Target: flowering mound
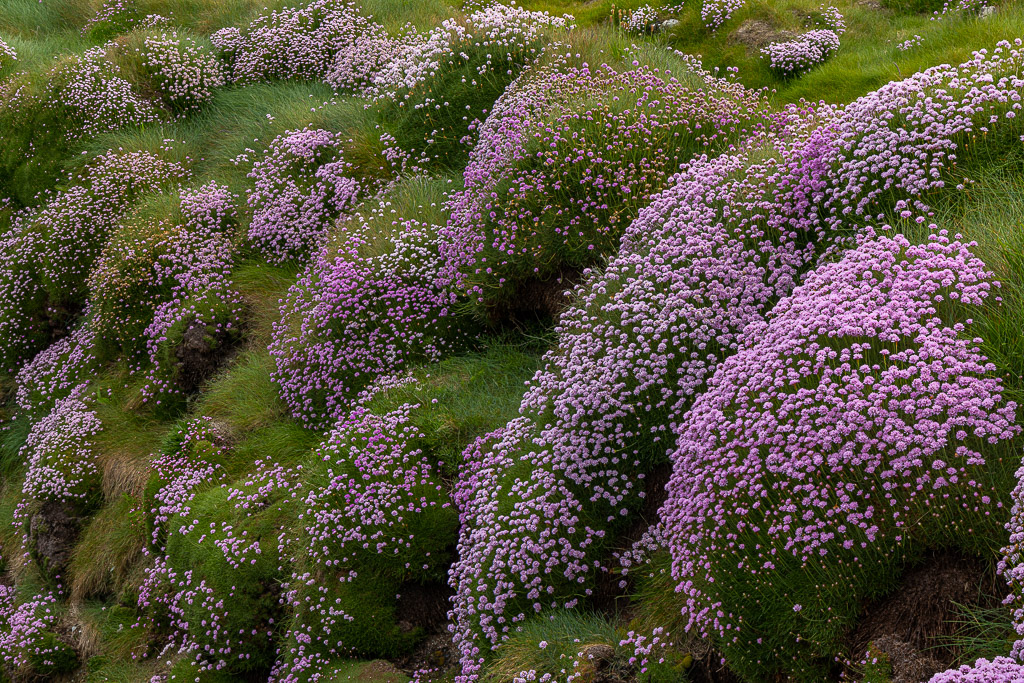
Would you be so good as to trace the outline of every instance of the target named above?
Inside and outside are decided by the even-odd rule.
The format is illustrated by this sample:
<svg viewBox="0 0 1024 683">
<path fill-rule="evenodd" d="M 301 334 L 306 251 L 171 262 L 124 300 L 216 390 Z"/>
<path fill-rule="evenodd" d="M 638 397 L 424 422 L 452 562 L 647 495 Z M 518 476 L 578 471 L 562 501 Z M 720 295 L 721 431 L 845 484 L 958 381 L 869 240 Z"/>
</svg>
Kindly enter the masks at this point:
<svg viewBox="0 0 1024 683">
<path fill-rule="evenodd" d="M 76 184 L 68 189 L 52 194 L 47 202 L 36 208 L 16 213 L 11 227 L 0 239 L 0 356 L 5 368 L 10 368 L 64 332 L 69 320 L 84 304 L 87 292 L 86 281 L 110 234 L 139 195 L 180 182 L 188 175 L 183 167 L 144 152 L 118 153 L 110 152 L 98 157 L 84 173 L 70 180 Z"/>
<path fill-rule="evenodd" d="M 665 461 L 670 430 L 718 364 L 735 349 L 744 326 L 763 315 L 776 298 L 789 292 L 802 265 L 814 254 L 805 244 L 817 227 L 811 210 L 820 199 L 823 168 L 815 162 L 815 146 L 783 146 L 779 157 L 755 165 L 742 154 L 699 159 L 645 209 L 624 236 L 622 249 L 603 272 L 593 274 L 577 289 L 578 302 L 563 314 L 558 325 L 559 349 L 546 354 L 546 367 L 535 377 L 522 401 L 522 416 L 469 450 L 457 495 L 463 520 L 458 561 L 451 574 L 457 593 L 454 614 L 464 673 L 473 675 L 489 649 L 501 642 L 516 622 L 549 607 L 572 606 L 592 592 L 587 586 L 648 494 L 643 480 Z"/>
<path fill-rule="evenodd" d="M 0 194 L 13 197 L 23 204 L 30 204 L 39 189 L 52 187 L 59 175 L 60 165 L 71 143 L 123 127 L 159 121 L 158 112 L 148 101 L 139 96 L 117 66 L 106 58 L 104 47 L 95 47 L 78 56 L 63 57 L 44 74 L 24 73 L 0 82 L 0 126 L 5 132 L 0 152 Z"/>
<path fill-rule="evenodd" d="M 482 127 L 463 179 L 467 188 L 452 198 L 452 216 L 446 231 L 443 251 L 455 281 L 481 303 L 506 306 L 524 295 L 531 282 L 545 282 L 576 273 L 613 251 L 625 229 L 651 196 L 662 190 L 684 162 L 698 153 L 715 151 L 737 140 L 753 122 L 761 104 L 759 96 L 738 86 L 721 85 L 704 73 L 704 90 L 645 66 L 619 73 L 606 66 L 593 70 L 585 67 L 560 70 L 548 68 L 525 74 L 500 100 Z"/>
<path fill-rule="evenodd" d="M 50 413 L 57 401 L 67 397 L 75 388 L 87 382 L 90 375 L 96 371 L 97 365 L 94 353 L 94 334 L 84 325 L 68 336 L 52 344 L 23 366 L 16 376 L 17 388 L 15 402 L 21 415 L 27 416 L 34 421 Z"/>
<path fill-rule="evenodd" d="M 361 190 L 359 182 L 345 174 L 352 173 L 352 164 L 344 160 L 342 149 L 345 141 L 333 132 L 308 128 L 287 132 L 272 141 L 263 158 L 254 163 L 248 177 L 254 181 L 254 188 L 248 192 L 247 201 L 252 213 L 248 234 L 248 240 L 274 264 L 302 258 L 317 246 L 331 225 L 331 221 L 356 203 Z"/>
<path fill-rule="evenodd" d="M 1 39 L 0 40 L 0 70 L 12 64 L 17 61 L 17 54 L 16 50 Z"/>
<path fill-rule="evenodd" d="M 980 659 L 972 666 L 964 665 L 959 668 L 939 673 L 930 678 L 927 683 L 1024 683 L 1024 666 L 1009 657 L 997 657 L 992 660 Z"/>
<path fill-rule="evenodd" d="M 839 36 L 835 31 L 828 29 L 817 29 L 805 33 L 793 40 L 781 42 L 774 42 L 762 49 L 762 56 L 769 60 L 769 67 L 786 76 L 794 76 L 823 62 L 839 49 Z"/>
<path fill-rule="evenodd" d="M 210 38 L 230 64 L 231 80 L 242 83 L 258 82 L 275 79 L 294 79 L 321 80 L 328 74 L 339 51 L 355 43 L 357 37 L 372 30 L 372 20 L 359 14 L 355 3 L 338 0 L 316 0 L 299 7 L 287 7 L 260 15 L 247 27 L 221 29 Z"/>
<path fill-rule="evenodd" d="M 171 281 L 170 297 L 156 306 L 151 324 L 145 329 L 146 344 L 150 365 L 142 392 L 143 399 L 163 406 L 180 404 L 181 399 L 193 391 L 216 370 L 225 351 L 237 342 L 242 330 L 243 304 L 230 279 L 234 250 L 230 232 L 237 222 L 234 205 L 235 198 L 226 187 L 212 182 L 196 190 L 182 191 L 180 201 L 182 232 L 165 258 L 161 275 Z"/>
<path fill-rule="evenodd" d="M 862 596 L 887 584 L 887 576 L 902 561 L 898 550 L 918 543 L 971 545 L 972 536 L 989 525 L 1010 464 L 1008 443 L 1018 432 L 1015 403 L 1003 399 L 994 367 L 978 350 L 979 339 L 965 336 L 971 308 L 983 306 L 991 293 L 990 273 L 965 245 L 937 229 L 926 244 L 913 245 L 903 237 L 868 237 L 836 263 L 822 265 L 772 311 L 769 321 L 745 329 L 746 347 L 724 363 L 678 427 L 679 439 L 662 519 L 668 537 L 688 630 L 716 636 L 732 670 L 749 677 L 766 676 L 794 653 L 796 670 L 830 666 L 815 658 L 838 651 L 837 642 L 860 608 Z"/>
<path fill-rule="evenodd" d="M 388 202 L 383 202 L 367 216 L 362 214 L 343 224 L 336 242 L 325 246 L 290 290 L 281 307 L 281 320 L 275 324 L 270 350 L 277 366 L 271 376 L 294 415 L 312 427 L 323 428 L 347 414 L 357 393 L 380 376 L 394 372 L 413 362 L 434 361 L 468 343 L 470 331 L 453 316 L 454 295 L 436 286 L 436 275 L 441 266 L 436 243 L 439 227 L 429 221 L 436 219 L 437 207 L 404 212 L 393 218 Z M 412 180 L 405 191 L 414 191 L 422 182 Z M 404 198 L 398 191 L 390 197 L 396 203 Z"/>
<path fill-rule="evenodd" d="M 154 367 L 150 372 L 144 398 L 179 395 L 193 389 L 198 381 L 186 380 L 183 385 L 172 378 L 181 377 L 180 355 L 190 333 L 199 336 L 192 342 L 219 345 L 235 337 L 241 314 L 241 300 L 230 285 L 230 270 L 235 254 L 230 232 L 234 219 L 233 198 L 224 187 L 212 183 L 197 190 L 159 196 L 132 211 L 108 243 L 89 278 L 90 298 L 89 324 L 96 333 L 100 358 L 116 358 L 123 354 L 137 362 L 145 353 Z"/>
<path fill-rule="evenodd" d="M 369 81 L 373 84 L 366 92 L 375 96 L 379 120 L 394 149 L 406 155 L 420 168 L 432 167 L 460 171 L 464 166 L 477 123 L 487 117 L 493 105 L 524 67 L 538 60 L 542 54 L 545 38 L 571 27 L 571 17 L 556 17 L 544 12 L 530 12 L 518 7 L 495 4 L 470 14 L 463 22 L 451 19 L 425 35 L 410 34 L 393 41 L 395 53 Z M 371 42 L 371 49 L 379 49 Z"/>
<path fill-rule="evenodd" d="M 256 462 L 254 474 L 230 486 L 214 486 L 224 476 L 220 466 L 230 449 L 209 419 L 185 424 L 174 452 L 154 462 L 155 472 L 146 494 L 153 497 L 152 519 L 155 562 L 148 570 L 139 594 L 139 606 L 150 621 L 168 626 L 171 634 L 163 655 L 175 654 L 198 672 L 220 671 L 235 676 L 268 671 L 274 663 L 275 624 L 282 620 L 279 603 L 280 557 L 277 547 L 289 500 L 296 495 L 292 473 L 270 463 Z"/>
<path fill-rule="evenodd" d="M 218 59 L 192 37 L 173 31 L 142 35 L 141 44 L 135 49 L 141 64 L 142 75 L 148 87 L 158 92 L 165 105 L 177 114 L 181 114 L 196 111 L 213 97 L 213 90 L 226 82 L 223 66 Z"/>
<path fill-rule="evenodd" d="M 0 584 L 0 666 L 0 670 L 18 678 L 31 679 L 70 672 L 77 668 L 78 660 L 75 651 L 60 640 L 54 631 L 57 618 L 56 606 L 58 597 L 51 592 L 39 595 L 27 601 L 18 602 L 15 588 Z"/>
<path fill-rule="evenodd" d="M 435 467 L 414 444 L 425 436 L 411 422 L 410 413 L 419 406 L 406 405 L 378 417 L 361 407 L 338 423 L 303 471 L 303 482 L 308 492 L 302 501 L 301 532 L 293 550 L 295 568 L 284 597 L 292 613 L 284 651 L 282 681 L 314 680 L 331 661 L 357 655 L 366 657 L 393 656 L 407 652 L 421 637 L 423 631 L 400 624 L 402 602 L 426 591 L 430 584 L 442 586 L 451 558 L 451 546 L 456 537 L 457 517 Z"/>
</svg>

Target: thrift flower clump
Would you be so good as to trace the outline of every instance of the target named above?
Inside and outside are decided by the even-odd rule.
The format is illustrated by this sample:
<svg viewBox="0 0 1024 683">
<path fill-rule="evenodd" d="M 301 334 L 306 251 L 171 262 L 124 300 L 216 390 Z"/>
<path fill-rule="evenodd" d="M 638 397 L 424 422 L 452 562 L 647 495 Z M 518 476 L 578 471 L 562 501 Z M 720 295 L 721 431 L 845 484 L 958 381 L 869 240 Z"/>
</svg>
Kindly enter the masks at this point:
<svg viewBox="0 0 1024 683">
<path fill-rule="evenodd" d="M 341 224 L 339 237 L 319 252 L 285 298 L 269 349 L 276 365 L 272 376 L 294 416 L 313 428 L 324 428 L 347 415 L 357 394 L 379 377 L 397 372 L 414 362 L 431 362 L 468 345 L 473 328 L 454 316 L 455 294 L 435 284 L 442 265 L 437 246 L 438 225 L 429 222 L 439 210 L 436 205 L 394 215 L 389 202 L 382 199 L 378 205 Z"/>
<path fill-rule="evenodd" d="M 307 127 L 301 130 L 289 131 L 273 140 L 262 158 L 254 163 L 248 177 L 254 181 L 254 188 L 247 193 L 247 203 L 253 214 L 248 229 L 248 241 L 274 264 L 303 258 L 316 248 L 335 218 L 355 204 L 360 195 L 361 185 L 351 176 L 353 165 L 344 159 L 343 148 L 345 140 L 335 133 Z"/>
<path fill-rule="evenodd" d="M 698 71 L 677 77 L 642 65 L 620 73 L 606 66 L 594 69 L 586 67 L 542 68 L 525 74 L 504 94 L 481 129 L 464 176 L 465 189 L 454 197 L 442 247 L 453 283 L 483 305 L 511 305 L 529 283 L 554 281 L 579 272 L 614 250 L 625 229 L 651 196 L 662 190 L 684 163 L 695 155 L 721 150 L 758 126 L 760 96 L 737 85 L 718 83 L 709 75 Z"/>
<path fill-rule="evenodd" d="M 866 237 L 836 263 L 823 264 L 771 312 L 767 323 L 757 321 L 744 331 L 745 348 L 724 363 L 676 430 L 679 436 L 662 521 L 667 533 L 688 630 L 716 636 L 732 669 L 747 676 L 764 675 L 783 649 L 810 663 L 816 649 L 840 638 L 851 613 L 861 609 L 858 597 L 899 554 L 893 550 L 926 533 L 930 542 L 962 543 L 989 521 L 999 495 L 997 484 L 1007 446 L 1019 432 L 1014 402 L 1005 400 L 994 367 L 977 349 L 981 340 L 966 335 L 971 318 L 953 318 L 943 301 L 969 308 L 985 305 L 993 290 L 990 273 L 965 243 L 935 228 L 926 244 L 912 244 L 903 236 Z M 757 605 L 786 601 L 803 606 L 787 617 L 762 611 Z M 815 576 L 814 582 L 793 583 L 794 574 Z M 800 643 L 784 642 L 798 634 Z"/>
</svg>

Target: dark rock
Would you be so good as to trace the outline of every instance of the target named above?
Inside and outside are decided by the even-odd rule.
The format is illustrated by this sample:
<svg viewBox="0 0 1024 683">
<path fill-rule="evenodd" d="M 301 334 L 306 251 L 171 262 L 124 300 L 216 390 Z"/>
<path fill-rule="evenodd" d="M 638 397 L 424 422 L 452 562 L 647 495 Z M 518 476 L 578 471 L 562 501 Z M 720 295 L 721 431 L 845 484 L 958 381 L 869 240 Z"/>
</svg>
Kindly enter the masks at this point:
<svg viewBox="0 0 1024 683">
<path fill-rule="evenodd" d="M 55 576 L 62 574 L 68 565 L 73 549 L 83 525 L 85 518 L 74 514 L 74 510 L 67 504 L 48 500 L 42 504 L 37 512 L 29 518 L 29 538 L 32 555 L 48 575 Z"/>
</svg>

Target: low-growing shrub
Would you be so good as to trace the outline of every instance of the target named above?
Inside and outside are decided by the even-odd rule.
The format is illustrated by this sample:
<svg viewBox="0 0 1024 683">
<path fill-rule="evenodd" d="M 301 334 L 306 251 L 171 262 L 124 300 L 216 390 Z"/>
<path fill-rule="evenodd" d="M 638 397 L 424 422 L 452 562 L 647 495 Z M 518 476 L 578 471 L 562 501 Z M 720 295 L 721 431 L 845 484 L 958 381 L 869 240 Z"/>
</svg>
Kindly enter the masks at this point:
<svg viewBox="0 0 1024 683">
<path fill-rule="evenodd" d="M 399 186 L 391 195 L 339 225 L 338 237 L 320 251 L 281 304 L 281 320 L 275 325 L 270 350 L 277 366 L 272 376 L 294 416 L 313 427 L 324 428 L 347 414 L 357 393 L 381 375 L 393 373 L 413 363 L 437 360 L 469 343 L 473 330 L 454 316 L 455 295 L 435 285 L 441 265 L 436 243 L 442 211 L 438 200 L 443 200 L 444 182 L 413 179 Z"/>
<path fill-rule="evenodd" d="M 575 275 L 614 251 L 624 231 L 651 197 L 666 187 L 671 177 L 693 156 L 723 149 L 754 128 L 762 105 L 759 95 L 696 72 L 678 78 L 644 66 L 618 73 L 609 67 L 561 69 L 554 65 L 526 73 L 504 94 L 482 126 L 464 178 L 466 188 L 452 198 L 452 214 L 442 245 L 450 277 L 475 300 L 491 307 L 528 306 L 533 290 Z"/>
<path fill-rule="evenodd" d="M 815 29 L 807 32 L 795 39 L 781 42 L 774 42 L 762 49 L 762 56 L 768 60 L 770 68 L 785 76 L 794 76 L 822 63 L 838 50 L 840 45 L 838 33 L 830 29 Z"/>
<path fill-rule="evenodd" d="M 916 246 L 903 237 L 866 237 L 838 262 L 822 265 L 772 311 L 768 322 L 747 327 L 745 348 L 724 363 L 678 427 L 679 439 L 662 519 L 669 540 L 688 630 L 715 636 L 733 671 L 757 680 L 781 669 L 812 681 L 823 675 L 866 597 L 889 587 L 904 554 L 925 544 L 977 552 L 976 539 L 1003 522 L 996 504 L 1015 465 L 1009 451 L 1018 432 L 1015 404 L 1002 398 L 1003 385 L 969 333 L 970 320 L 985 306 L 993 288 L 986 266 L 963 244 L 936 229 L 928 242 Z"/>
<path fill-rule="evenodd" d="M 434 610 L 442 623 L 447 608 L 444 585 L 459 521 L 434 465 L 410 444 L 424 436 L 411 424 L 409 414 L 417 407 L 407 405 L 380 417 L 360 408 L 338 423 L 303 471 L 305 495 L 302 501 L 301 531 L 294 545 L 295 567 L 284 597 L 292 613 L 284 653 L 283 681 L 315 680 L 315 674 L 332 661 L 350 656 L 393 657 L 409 651 L 424 634 L 423 623 L 403 627 L 400 606 L 422 592 L 420 612 Z"/>
</svg>

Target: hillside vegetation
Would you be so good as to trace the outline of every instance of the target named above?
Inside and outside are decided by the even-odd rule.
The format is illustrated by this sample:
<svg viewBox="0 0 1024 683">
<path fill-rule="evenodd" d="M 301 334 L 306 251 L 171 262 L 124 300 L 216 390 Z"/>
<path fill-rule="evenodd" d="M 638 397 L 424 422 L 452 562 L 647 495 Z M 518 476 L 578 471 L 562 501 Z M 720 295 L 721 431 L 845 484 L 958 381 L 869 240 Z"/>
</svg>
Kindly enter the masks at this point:
<svg viewBox="0 0 1024 683">
<path fill-rule="evenodd" d="M 687 0 L 683 2 L 371 0 L 0 0 L 0 682 L 178 682 L 737 683 L 1023 683 L 1024 665 L 1024 5 L 1014 0 Z"/>
</svg>

